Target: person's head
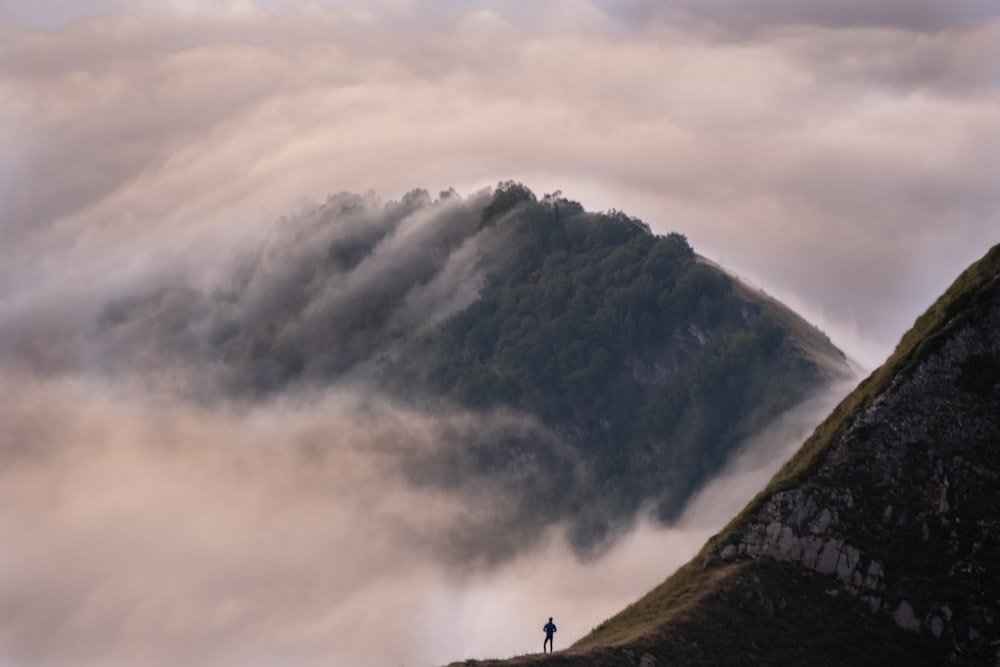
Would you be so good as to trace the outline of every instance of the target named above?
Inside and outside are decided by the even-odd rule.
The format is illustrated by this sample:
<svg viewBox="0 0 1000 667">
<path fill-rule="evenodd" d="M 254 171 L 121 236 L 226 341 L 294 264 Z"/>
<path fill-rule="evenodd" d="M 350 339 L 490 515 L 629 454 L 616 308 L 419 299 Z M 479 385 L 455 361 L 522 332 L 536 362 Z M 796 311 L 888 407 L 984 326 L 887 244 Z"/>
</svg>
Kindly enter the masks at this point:
<svg viewBox="0 0 1000 667">
<path fill-rule="evenodd" d="M 552 622 L 553 621 L 553 617 L 550 617 L 549 620 L 549 622 Z"/>
</svg>

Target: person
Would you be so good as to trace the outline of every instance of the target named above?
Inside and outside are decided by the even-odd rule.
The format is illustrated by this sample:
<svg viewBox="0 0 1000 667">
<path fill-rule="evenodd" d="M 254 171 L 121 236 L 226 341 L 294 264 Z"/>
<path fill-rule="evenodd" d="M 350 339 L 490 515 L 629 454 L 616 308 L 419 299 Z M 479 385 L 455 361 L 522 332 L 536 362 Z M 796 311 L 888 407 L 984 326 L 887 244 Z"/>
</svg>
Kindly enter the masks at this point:
<svg viewBox="0 0 1000 667">
<path fill-rule="evenodd" d="M 550 617 L 547 624 L 543 627 L 546 637 L 543 643 L 543 653 L 546 653 L 546 644 L 548 647 L 548 652 L 553 652 L 553 635 L 557 630 L 552 617 Z"/>
</svg>

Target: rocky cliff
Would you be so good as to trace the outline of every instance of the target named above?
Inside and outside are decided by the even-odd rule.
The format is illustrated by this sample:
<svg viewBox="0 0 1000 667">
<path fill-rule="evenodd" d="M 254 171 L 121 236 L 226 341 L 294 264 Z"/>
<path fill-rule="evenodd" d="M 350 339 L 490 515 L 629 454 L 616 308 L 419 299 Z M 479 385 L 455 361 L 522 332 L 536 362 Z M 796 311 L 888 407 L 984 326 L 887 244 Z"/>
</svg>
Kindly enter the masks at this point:
<svg viewBox="0 0 1000 667">
<path fill-rule="evenodd" d="M 846 398 L 761 494 L 687 566 L 549 664 L 584 665 L 818 664 L 837 665 L 929 664 L 1000 665 L 1000 245 L 963 274 L 904 337 L 891 358 Z M 522 658 L 516 664 L 534 664 L 534 659 Z"/>
<path fill-rule="evenodd" d="M 902 631 L 929 634 L 948 648 L 950 660 L 989 665 L 1000 661 L 1000 522 L 1000 248 L 995 248 L 983 261 L 970 269 L 928 314 L 901 346 L 889 367 L 872 377 L 847 404 L 857 408 L 837 425 L 837 435 L 808 462 L 808 471 L 781 481 L 786 487 L 766 494 L 712 554 L 727 562 L 766 559 L 796 564 L 828 578 L 833 591 L 857 598 L 876 616 L 891 620 Z M 806 464 L 808 451 L 792 466 Z"/>
</svg>

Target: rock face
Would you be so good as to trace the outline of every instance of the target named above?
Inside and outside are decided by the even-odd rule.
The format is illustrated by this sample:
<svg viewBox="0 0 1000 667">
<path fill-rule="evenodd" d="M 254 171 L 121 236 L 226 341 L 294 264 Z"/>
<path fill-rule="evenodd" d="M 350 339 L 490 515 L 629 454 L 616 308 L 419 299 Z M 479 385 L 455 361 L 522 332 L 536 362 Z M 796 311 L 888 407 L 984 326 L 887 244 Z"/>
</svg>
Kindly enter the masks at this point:
<svg viewBox="0 0 1000 667">
<path fill-rule="evenodd" d="M 818 498 L 798 489 L 775 495 L 759 516 L 769 522 L 753 522 L 737 544 L 727 545 L 720 554 L 724 560 L 746 557 L 754 558 L 767 557 L 782 561 L 798 563 L 821 574 L 835 575 L 847 592 L 864 599 L 874 612 L 881 607 L 885 572 L 883 562 L 870 558 L 862 559 L 862 551 L 839 535 L 840 514 L 850 512 L 856 507 L 850 491 L 835 492 L 824 498 Z"/>
<path fill-rule="evenodd" d="M 770 559 L 797 564 L 828 577 L 838 590 L 862 600 L 873 614 L 885 615 L 904 631 L 927 634 L 950 645 L 952 661 L 1000 665 L 1000 372 L 1000 292 L 995 275 L 966 299 L 965 309 L 943 322 L 944 329 L 919 345 L 901 371 L 891 376 L 869 402 L 847 419 L 829 447 L 817 460 L 814 472 L 793 488 L 774 492 L 750 514 L 740 531 L 717 552 L 723 561 Z"/>
</svg>

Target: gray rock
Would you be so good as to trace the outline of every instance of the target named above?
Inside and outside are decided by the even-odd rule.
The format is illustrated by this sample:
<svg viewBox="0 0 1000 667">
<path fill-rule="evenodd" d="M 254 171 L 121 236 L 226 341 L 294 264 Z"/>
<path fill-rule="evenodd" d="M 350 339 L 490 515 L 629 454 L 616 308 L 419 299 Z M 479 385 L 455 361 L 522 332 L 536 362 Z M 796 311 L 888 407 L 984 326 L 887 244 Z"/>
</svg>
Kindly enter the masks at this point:
<svg viewBox="0 0 1000 667">
<path fill-rule="evenodd" d="M 838 578 L 845 582 L 849 582 L 854 571 L 857 567 L 860 559 L 860 552 L 857 548 L 847 545 L 842 548 L 837 564 L 836 569 Z"/>
<path fill-rule="evenodd" d="M 884 575 L 884 568 L 878 561 L 872 561 L 869 565 L 865 576 L 864 585 L 866 589 L 874 591 L 877 590 Z"/>
<path fill-rule="evenodd" d="M 782 534 L 784 528 L 780 522 L 776 521 L 772 521 L 766 528 L 766 534 L 770 541 L 775 541 L 779 539 Z"/>
<path fill-rule="evenodd" d="M 934 615 L 931 619 L 928 625 L 933 636 L 939 640 L 944 630 L 944 620 L 939 616 Z"/>
<path fill-rule="evenodd" d="M 805 538 L 802 542 L 802 555 L 800 559 L 803 565 L 811 569 L 816 569 L 819 559 L 819 555 L 823 545 L 823 541 L 817 537 Z"/>
<path fill-rule="evenodd" d="M 921 627 L 921 622 L 916 616 L 913 607 L 905 600 L 898 605 L 893 613 L 893 619 L 897 626 L 909 632 L 919 632 Z"/>
<path fill-rule="evenodd" d="M 795 535 L 790 527 L 785 526 L 777 545 L 778 556 L 781 560 L 790 561 L 795 561 L 800 558 L 802 551 L 801 540 Z"/>
<path fill-rule="evenodd" d="M 860 571 L 855 570 L 852 574 L 850 580 L 847 584 L 849 589 L 852 594 L 856 595 L 864 588 L 864 578 Z"/>
<path fill-rule="evenodd" d="M 815 534 L 821 534 L 826 532 L 829 527 L 834 521 L 834 513 L 828 508 L 824 508 L 818 516 L 812 522 L 809 527 L 810 531 Z"/>
<path fill-rule="evenodd" d="M 817 563 L 814 569 L 823 574 L 832 574 L 836 571 L 843 543 L 841 540 L 832 539 L 825 542 Z"/>
</svg>

